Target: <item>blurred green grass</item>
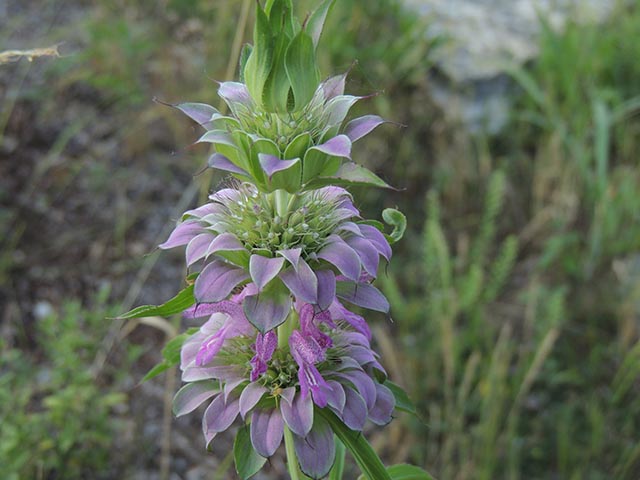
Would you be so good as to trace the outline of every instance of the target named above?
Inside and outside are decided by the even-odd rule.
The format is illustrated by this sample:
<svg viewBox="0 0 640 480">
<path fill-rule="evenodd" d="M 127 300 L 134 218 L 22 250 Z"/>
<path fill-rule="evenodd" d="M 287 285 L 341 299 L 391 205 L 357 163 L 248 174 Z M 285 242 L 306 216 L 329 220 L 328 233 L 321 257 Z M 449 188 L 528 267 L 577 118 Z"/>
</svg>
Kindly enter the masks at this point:
<svg viewBox="0 0 640 480">
<path fill-rule="evenodd" d="M 360 107 L 409 126 L 405 130 L 385 126 L 356 153 L 355 160 L 366 163 L 391 183 L 406 188 L 400 193 L 355 192 L 365 213 L 377 216 L 382 206 L 398 207 L 408 214 L 409 230 L 381 283 L 393 306 L 393 324 L 377 321 L 374 335 L 393 378 L 413 393 L 424 423 L 401 417 L 372 439 L 388 460 L 421 463 L 440 479 L 539 478 L 596 479 L 640 477 L 640 342 L 640 166 L 638 161 L 640 90 L 640 7 L 622 4 L 599 25 L 568 24 L 562 34 L 543 24 L 539 58 L 532 64 L 509 72 L 519 89 L 509 124 L 501 134 L 472 136 L 460 126 L 448 124 L 430 98 L 428 74 L 433 66 L 430 56 L 441 40 L 424 37 L 429 24 L 402 10 L 398 1 L 344 0 L 334 10 L 323 41 L 321 61 L 325 75 L 346 71 L 356 58 L 348 86 L 357 93 L 384 92 Z M 104 269 L 118 300 L 127 287 L 120 272 L 136 272 L 141 265 L 127 246 L 134 240 L 148 244 L 154 235 L 135 233 L 158 204 L 167 212 L 176 200 L 151 192 L 148 203 L 137 203 L 131 176 L 144 169 L 179 190 L 192 181 L 208 190 L 210 177 L 190 178 L 204 162 L 203 152 L 182 149 L 196 137 L 190 125 L 172 111 L 149 101 L 155 96 L 169 102 L 188 100 L 217 104 L 213 79 L 223 80 L 242 2 L 167 0 L 160 2 L 101 0 L 92 4 L 78 3 L 81 12 L 72 23 L 53 23 L 52 41 L 68 40 L 72 56 L 48 63 L 35 81 L 20 64 L 12 69 L 4 105 L 0 132 L 29 147 L 29 138 L 18 130 L 20 115 L 37 105 L 34 122 L 42 127 L 56 121 L 56 110 L 89 103 L 85 121 L 112 125 L 96 143 L 116 142 L 119 161 L 107 164 L 95 151 L 67 155 L 83 126 L 71 123 L 58 130 L 44 147 L 50 161 L 38 164 L 33 191 L 46 210 L 80 176 L 90 178 L 90 192 L 115 199 L 103 233 L 116 247 L 110 258 L 121 263 L 117 270 Z M 31 382 L 17 381 L 20 364 L 33 376 L 50 361 L 37 352 L 50 339 L 34 326 L 37 348 L 17 334 L 2 345 L 2 356 L 12 363 L 5 369 L 16 374 L 11 405 L 26 412 L 18 421 L 27 425 L 44 415 L 52 431 L 63 431 Z M 78 449 L 70 459 L 63 447 L 49 463 L 39 463 L 39 478 L 76 478 L 102 465 L 120 431 L 98 428 L 97 454 Z M 11 188 L 0 189 L 2 239 L 0 278 L 8 284 L 23 271 L 13 255 L 31 226 L 17 214 L 23 211 L 11 203 Z M 72 344 L 74 334 L 85 341 L 95 334 L 96 324 L 76 326 L 77 308 L 59 326 Z M 87 386 L 84 375 L 69 374 L 64 391 Z M 34 472 L 34 463 L 16 463 L 17 478 Z M 87 293 L 82 299 L 98 318 L 105 313 Z M 0 465 L 16 459 L 15 450 L 0 447 Z M 66 436 L 82 443 L 86 422 Z M 20 442 L 39 453 L 39 440 L 31 436 Z M 114 179 L 127 187 L 123 193 L 113 193 Z M 107 418 L 113 394 L 96 421 Z M 108 393 L 118 382 L 92 387 Z M 96 420 L 86 412 L 78 412 L 80 420 Z M 144 159 L 164 151 L 167 158 Z M 61 296 L 78 295 L 61 288 Z M 301 11 L 313 2 L 300 2 Z"/>
</svg>

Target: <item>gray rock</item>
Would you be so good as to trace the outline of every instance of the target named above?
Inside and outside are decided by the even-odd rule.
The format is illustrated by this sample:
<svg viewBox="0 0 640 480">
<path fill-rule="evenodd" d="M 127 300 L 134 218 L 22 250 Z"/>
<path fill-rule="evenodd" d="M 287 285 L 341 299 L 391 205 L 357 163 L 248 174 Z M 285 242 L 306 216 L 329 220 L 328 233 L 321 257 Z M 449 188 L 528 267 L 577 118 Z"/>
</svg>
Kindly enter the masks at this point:
<svg viewBox="0 0 640 480">
<path fill-rule="evenodd" d="M 445 79 L 436 80 L 434 97 L 452 119 L 462 121 L 473 131 L 486 130 L 494 132 L 500 129 L 508 119 L 509 97 L 509 83 L 505 77 L 505 71 L 510 66 L 523 64 L 537 55 L 541 27 L 540 18 L 546 19 L 554 29 L 562 29 L 569 18 L 582 22 L 600 21 L 610 13 L 615 3 L 610 0 L 404 0 L 406 6 L 431 19 L 428 35 L 442 37 L 446 40 L 434 58 Z"/>
</svg>

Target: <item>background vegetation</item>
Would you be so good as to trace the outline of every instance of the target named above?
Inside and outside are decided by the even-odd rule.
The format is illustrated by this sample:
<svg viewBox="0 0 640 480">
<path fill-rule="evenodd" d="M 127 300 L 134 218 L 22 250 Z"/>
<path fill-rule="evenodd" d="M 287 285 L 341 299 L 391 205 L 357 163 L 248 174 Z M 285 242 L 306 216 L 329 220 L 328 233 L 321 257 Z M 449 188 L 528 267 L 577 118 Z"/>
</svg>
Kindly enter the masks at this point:
<svg viewBox="0 0 640 480">
<path fill-rule="evenodd" d="M 424 422 L 401 418 L 369 435 L 387 460 L 421 463 L 440 479 L 550 478 L 577 479 L 640 478 L 640 165 L 637 158 L 640 145 L 640 7 L 623 5 L 599 25 L 568 24 L 563 33 L 554 32 L 544 21 L 539 58 L 532 64 L 509 72 L 517 89 L 509 124 L 498 134 L 474 134 L 448 121 L 431 99 L 432 58 L 442 39 L 427 39 L 428 24 L 401 9 L 398 1 L 341 0 L 332 15 L 321 52 L 325 75 L 352 69 L 348 88 L 355 93 L 383 92 L 361 107 L 403 124 L 408 128 L 382 127 L 355 155 L 391 183 L 406 188 L 398 193 L 354 192 L 362 208 L 373 217 L 386 205 L 406 211 L 410 229 L 381 283 L 393 306 L 393 324 L 374 318 L 376 343 L 393 378 L 412 393 Z M 28 48 L 62 42 L 63 57 L 0 65 L 0 411 L 0 466 L 9 479 L 138 478 L 232 478 L 228 439 L 222 438 L 213 455 L 202 453 L 197 419 L 172 420 L 163 406 L 176 388 L 175 374 L 138 386 L 139 379 L 159 358 L 164 339 L 178 325 L 154 321 L 124 326 L 104 318 L 138 303 L 160 303 L 176 292 L 183 274 L 179 254 L 158 256 L 153 250 L 178 214 L 225 180 L 205 174 L 193 177 L 203 167 L 206 151 L 187 146 L 198 136 L 192 125 L 171 109 L 151 102 L 189 100 L 217 104 L 215 80 L 233 77 L 233 39 L 249 39 L 249 29 L 238 34 L 245 2 L 200 0 L 9 2 L 0 30 L 0 48 Z M 275 458 L 265 478 L 279 478 L 282 464 Z"/>
</svg>

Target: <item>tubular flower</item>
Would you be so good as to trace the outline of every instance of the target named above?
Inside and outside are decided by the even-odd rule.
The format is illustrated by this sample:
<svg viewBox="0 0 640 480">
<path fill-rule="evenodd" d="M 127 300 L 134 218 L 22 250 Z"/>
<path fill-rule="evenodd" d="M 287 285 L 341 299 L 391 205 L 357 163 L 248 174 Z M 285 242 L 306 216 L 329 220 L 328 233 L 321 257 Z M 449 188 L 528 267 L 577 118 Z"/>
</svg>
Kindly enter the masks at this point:
<svg viewBox="0 0 640 480">
<path fill-rule="evenodd" d="M 395 404 L 393 393 L 382 384 L 387 376 L 366 336 L 354 329 L 340 309 L 320 312 L 315 305 L 298 302 L 289 318 L 293 330 L 286 341 L 278 343 L 280 332 L 270 331 L 264 335 L 248 324 L 242 316 L 234 313 L 191 308 L 185 314 L 191 318 L 203 316 L 206 320 L 200 329 L 184 342 L 181 353 L 182 380 L 186 382 L 174 398 L 174 413 L 179 416 L 189 413 L 205 402 L 210 402 L 203 416 L 203 430 L 207 447 L 217 434 L 229 428 L 238 417 L 250 424 L 250 436 L 253 447 L 263 458 L 273 455 L 282 441 L 285 425 L 293 434 L 294 444 L 300 466 L 304 473 L 313 478 L 320 478 L 327 474 L 335 458 L 333 433 L 317 409 L 328 408 L 352 430 L 362 431 L 367 419 L 378 425 L 389 423 Z M 213 337 L 221 339 L 218 350 L 211 355 L 210 341 Z M 201 352 L 208 352 L 206 357 L 200 356 Z"/>
<path fill-rule="evenodd" d="M 365 322 L 358 316 L 346 310 L 340 301 L 387 313 L 389 308 L 387 300 L 371 283 L 377 273 L 380 257 L 389 260 L 392 252 L 383 234 L 374 227 L 359 221 L 359 213 L 347 191 L 339 187 L 325 187 L 295 195 L 282 191 L 261 193 L 249 184 L 221 190 L 210 197 L 211 203 L 187 212 L 161 248 L 186 247 L 187 266 L 201 269 L 193 287 L 198 309 L 214 309 L 248 321 L 264 335 L 285 321 L 295 301 L 313 305 L 319 310 L 346 317 L 345 321 L 365 335 L 369 335 Z M 247 284 L 240 303 L 228 302 L 234 290 Z M 210 352 L 217 348 L 221 335 L 211 340 Z"/>
</svg>

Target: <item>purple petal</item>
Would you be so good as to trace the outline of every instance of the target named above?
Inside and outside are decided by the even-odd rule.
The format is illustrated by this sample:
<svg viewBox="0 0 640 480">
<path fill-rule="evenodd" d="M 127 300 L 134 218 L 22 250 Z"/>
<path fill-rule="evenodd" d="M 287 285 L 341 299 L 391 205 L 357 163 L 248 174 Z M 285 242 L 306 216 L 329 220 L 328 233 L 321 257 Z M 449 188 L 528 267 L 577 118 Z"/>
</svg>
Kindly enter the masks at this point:
<svg viewBox="0 0 640 480">
<path fill-rule="evenodd" d="M 243 303 L 243 308 L 246 316 L 250 323 L 256 327 L 260 332 L 264 333 L 276 327 L 285 321 L 291 309 L 291 301 L 289 297 L 280 297 L 276 298 L 263 294 L 246 296 Z"/>
<path fill-rule="evenodd" d="M 364 283 L 344 282 L 337 282 L 337 296 L 342 299 L 361 307 L 377 311 L 384 313 L 388 313 L 390 307 L 388 301 L 380 291 L 372 285 Z"/>
<path fill-rule="evenodd" d="M 346 387 L 344 390 L 346 399 L 344 408 L 340 416 L 340 417 L 351 430 L 362 431 L 363 428 L 366 422 L 368 410 L 365 400 L 357 392 L 350 388 Z"/>
<path fill-rule="evenodd" d="M 335 299 L 336 293 L 336 283 L 335 274 L 330 270 L 321 270 L 316 272 L 315 273 L 317 278 L 318 286 L 317 301 L 318 307 L 322 310 L 328 309 Z"/>
<path fill-rule="evenodd" d="M 276 253 L 283 257 L 296 269 L 297 269 L 300 256 L 302 251 L 301 248 L 296 248 L 292 249 L 281 250 Z"/>
<path fill-rule="evenodd" d="M 212 168 L 239 174 L 248 175 L 248 173 L 243 169 L 237 166 L 233 163 L 225 156 L 219 153 L 215 153 L 211 155 L 208 161 L 208 166 Z"/>
<path fill-rule="evenodd" d="M 223 395 L 218 395 L 204 413 L 203 422 L 203 429 L 206 436 L 208 432 L 222 432 L 228 429 L 237 417 L 239 413 L 239 397 L 231 397 L 225 402 Z"/>
<path fill-rule="evenodd" d="M 263 169 L 270 180 L 275 173 L 289 168 L 300 162 L 300 159 L 282 160 L 276 156 L 267 154 L 259 153 L 258 155 L 260 163 Z"/>
<path fill-rule="evenodd" d="M 168 249 L 188 244 L 194 237 L 204 231 L 203 227 L 196 221 L 186 221 L 179 224 L 172 232 L 167 240 L 163 243 L 159 245 L 159 248 L 164 249 Z"/>
<path fill-rule="evenodd" d="M 293 293 L 297 300 L 301 300 L 305 302 L 314 304 L 317 302 L 318 288 L 318 280 L 315 273 L 303 259 L 299 259 L 297 268 L 289 268 L 280 273 L 280 277 L 290 291 Z"/>
<path fill-rule="evenodd" d="M 324 259 L 337 267 L 343 275 L 352 280 L 356 281 L 360 278 L 361 270 L 361 263 L 358 255 L 343 239 L 336 235 L 330 235 L 328 239 L 329 243 L 322 248 L 317 254 L 318 258 Z"/>
<path fill-rule="evenodd" d="M 321 84 L 322 89 L 324 94 L 325 102 L 335 97 L 343 95 L 345 87 L 345 83 L 348 72 L 343 74 L 331 77 Z"/>
<path fill-rule="evenodd" d="M 205 257 L 207 251 L 215 236 L 209 232 L 210 233 L 201 233 L 192 239 L 187 246 L 185 254 L 187 267 L 192 265 L 192 264 Z"/>
<path fill-rule="evenodd" d="M 250 429 L 251 441 L 256 451 L 263 457 L 270 457 L 275 453 L 282 440 L 284 429 L 284 424 L 280 409 L 266 410 L 258 409 L 253 412 Z"/>
<path fill-rule="evenodd" d="M 173 400 L 173 412 L 176 418 L 191 412 L 201 405 L 204 402 L 218 393 L 219 393 L 216 382 L 208 381 L 203 381 L 185 384 L 176 394 Z"/>
<path fill-rule="evenodd" d="M 284 397 L 280 405 L 283 418 L 287 425 L 294 434 L 304 437 L 309 433 L 313 424 L 314 415 L 313 414 L 313 404 L 311 396 L 304 397 L 299 393 L 294 396 L 293 402 L 288 402 Z"/>
<path fill-rule="evenodd" d="M 367 135 L 377 127 L 385 122 L 382 118 L 376 115 L 365 115 L 367 116 L 360 117 L 353 120 L 348 123 L 345 128 L 345 134 L 354 142 Z"/>
<path fill-rule="evenodd" d="M 250 274 L 253 281 L 260 291 L 274 278 L 278 275 L 284 264 L 284 258 L 269 258 L 255 254 L 250 257 L 249 268 Z"/>
<path fill-rule="evenodd" d="M 256 382 L 252 382 L 242 392 L 240 396 L 240 401 L 239 405 L 240 413 L 243 419 L 244 419 L 247 413 L 256 406 L 256 405 L 261 399 L 264 394 L 268 392 L 268 389 Z"/>
<path fill-rule="evenodd" d="M 198 302 L 207 303 L 216 302 L 225 299 L 238 284 L 248 279 L 248 275 L 241 269 L 230 266 L 222 262 L 214 261 L 205 267 L 195 281 L 194 292 L 194 296 Z"/>
<path fill-rule="evenodd" d="M 369 417 L 373 423 L 380 425 L 384 425 L 390 422 L 392 418 L 392 414 L 395 407 L 395 399 L 392 392 L 386 387 L 376 382 L 375 384 L 377 392 L 376 400 L 373 408 L 369 409 Z"/>
<path fill-rule="evenodd" d="M 201 103 L 181 103 L 174 106 L 195 121 L 201 125 L 209 122 L 214 115 L 219 113 L 217 109 L 209 105 Z"/>
<path fill-rule="evenodd" d="M 347 244 L 356 251 L 365 269 L 371 276 L 376 277 L 379 263 L 379 253 L 375 246 L 368 240 L 364 238 L 356 236 L 351 236 L 345 240 Z"/>
<path fill-rule="evenodd" d="M 378 229 L 371 225 L 364 224 L 360 224 L 359 227 L 362 233 L 378 250 L 381 255 L 388 261 L 391 257 L 392 253 L 391 248 L 389 244 L 384 236 Z"/>
<path fill-rule="evenodd" d="M 320 145 L 313 147 L 310 149 L 317 150 L 327 155 L 338 157 L 350 158 L 352 142 L 346 135 L 337 135 L 326 142 Z"/>
<path fill-rule="evenodd" d="M 298 459 L 300 467 L 304 474 L 314 479 L 319 479 L 325 477 L 329 472 L 335 460 L 335 445 L 333 432 L 327 422 L 317 414 L 313 422 L 313 427 L 307 436 L 300 436 L 294 435 L 294 444 L 296 455 Z"/>
</svg>

